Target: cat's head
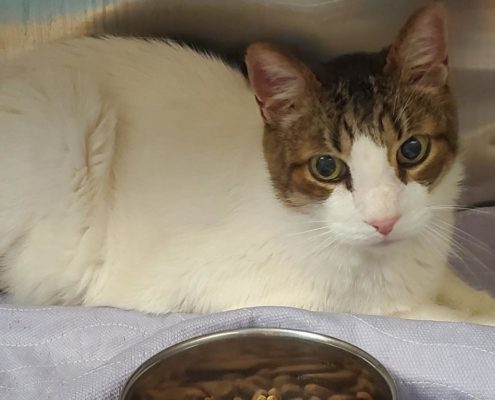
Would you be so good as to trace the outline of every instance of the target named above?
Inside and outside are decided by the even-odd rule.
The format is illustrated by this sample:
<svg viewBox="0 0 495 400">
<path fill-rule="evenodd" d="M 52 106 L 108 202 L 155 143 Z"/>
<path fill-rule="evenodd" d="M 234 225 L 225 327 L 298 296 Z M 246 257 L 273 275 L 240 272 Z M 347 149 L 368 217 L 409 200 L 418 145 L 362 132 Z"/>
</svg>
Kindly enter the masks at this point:
<svg viewBox="0 0 495 400">
<path fill-rule="evenodd" d="M 457 186 L 461 171 L 457 157 L 458 152 L 456 110 L 448 84 L 447 46 L 444 8 L 436 4 L 419 11 L 408 20 L 393 44 L 378 53 L 342 55 L 313 71 L 300 61 L 267 44 L 257 43 L 248 48 L 246 57 L 249 79 L 265 122 L 264 151 L 274 188 L 278 196 L 286 205 L 310 214 L 322 220 L 341 242 L 370 246 L 416 237 L 429 229 L 433 209 L 452 205 L 457 195 Z"/>
</svg>

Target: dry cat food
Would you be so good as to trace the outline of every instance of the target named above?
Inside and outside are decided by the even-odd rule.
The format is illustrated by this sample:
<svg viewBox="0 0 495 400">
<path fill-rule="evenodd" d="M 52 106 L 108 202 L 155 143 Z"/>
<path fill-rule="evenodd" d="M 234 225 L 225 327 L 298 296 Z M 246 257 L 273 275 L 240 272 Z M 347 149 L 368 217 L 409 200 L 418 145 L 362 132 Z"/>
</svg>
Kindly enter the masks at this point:
<svg viewBox="0 0 495 400">
<path fill-rule="evenodd" d="M 145 389 L 138 395 L 134 395 L 133 400 L 380 400 L 384 399 L 376 389 L 369 372 L 351 361 L 339 364 L 307 363 L 303 364 L 299 363 L 269 368 L 265 365 L 258 369 L 236 370 L 232 373 L 231 364 L 229 370 L 216 367 L 213 371 L 205 365 L 196 367 L 193 371 L 194 381 L 179 382 L 171 380 L 167 380 L 150 389 Z"/>
</svg>

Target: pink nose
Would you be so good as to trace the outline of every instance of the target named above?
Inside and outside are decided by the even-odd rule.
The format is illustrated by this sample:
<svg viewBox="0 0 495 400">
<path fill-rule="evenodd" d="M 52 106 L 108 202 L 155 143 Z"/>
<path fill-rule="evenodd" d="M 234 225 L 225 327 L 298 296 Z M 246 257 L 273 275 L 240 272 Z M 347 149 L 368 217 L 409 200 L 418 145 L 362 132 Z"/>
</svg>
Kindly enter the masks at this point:
<svg viewBox="0 0 495 400">
<path fill-rule="evenodd" d="M 389 234 L 393 229 L 395 225 L 399 219 L 399 217 L 392 217 L 394 218 L 390 218 L 381 220 L 375 220 L 371 222 L 367 222 L 372 226 L 381 234 L 385 236 Z"/>
</svg>

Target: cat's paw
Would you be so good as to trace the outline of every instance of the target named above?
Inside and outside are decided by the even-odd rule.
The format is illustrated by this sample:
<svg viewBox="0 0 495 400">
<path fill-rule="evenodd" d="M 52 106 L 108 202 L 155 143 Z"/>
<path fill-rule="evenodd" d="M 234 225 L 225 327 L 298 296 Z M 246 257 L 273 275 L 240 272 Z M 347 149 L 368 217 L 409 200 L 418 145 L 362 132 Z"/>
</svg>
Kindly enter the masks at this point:
<svg viewBox="0 0 495 400">
<path fill-rule="evenodd" d="M 469 317 L 468 321 L 466 322 L 477 324 L 495 327 L 495 312 L 490 312 L 492 313 L 485 313 L 476 315 Z"/>
<path fill-rule="evenodd" d="M 395 314 L 400 318 L 419 320 L 424 320 L 442 322 L 451 322 L 466 321 L 468 317 L 466 313 L 443 306 L 436 304 L 426 304 L 421 307 L 418 307 L 416 310 Z"/>
</svg>

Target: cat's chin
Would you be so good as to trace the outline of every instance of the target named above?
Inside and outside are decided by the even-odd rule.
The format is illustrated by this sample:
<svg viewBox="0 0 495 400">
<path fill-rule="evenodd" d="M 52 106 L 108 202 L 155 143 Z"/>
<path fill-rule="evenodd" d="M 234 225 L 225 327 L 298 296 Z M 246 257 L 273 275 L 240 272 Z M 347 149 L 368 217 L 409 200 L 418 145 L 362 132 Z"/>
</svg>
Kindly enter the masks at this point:
<svg viewBox="0 0 495 400">
<path fill-rule="evenodd" d="M 395 237 L 393 238 L 385 237 L 373 241 L 373 242 L 366 244 L 365 248 L 372 253 L 376 253 L 383 254 L 383 252 L 393 252 L 398 249 L 399 249 L 407 242 L 407 238 Z"/>
<path fill-rule="evenodd" d="M 399 243 L 403 242 L 403 240 L 398 238 L 388 238 L 386 237 L 382 239 L 373 244 L 372 246 L 377 247 L 387 247 L 395 245 Z"/>
<path fill-rule="evenodd" d="M 398 250 L 402 249 L 403 246 L 409 242 L 411 238 L 407 237 L 386 237 L 382 238 L 377 238 L 369 239 L 368 241 L 359 243 L 348 243 L 347 246 L 357 251 L 362 251 L 366 253 L 378 254 L 382 254 L 385 252 L 394 252 Z"/>
</svg>

